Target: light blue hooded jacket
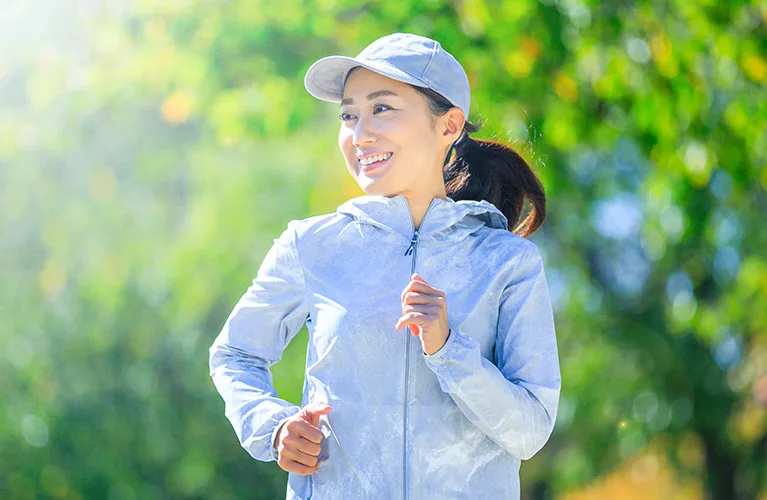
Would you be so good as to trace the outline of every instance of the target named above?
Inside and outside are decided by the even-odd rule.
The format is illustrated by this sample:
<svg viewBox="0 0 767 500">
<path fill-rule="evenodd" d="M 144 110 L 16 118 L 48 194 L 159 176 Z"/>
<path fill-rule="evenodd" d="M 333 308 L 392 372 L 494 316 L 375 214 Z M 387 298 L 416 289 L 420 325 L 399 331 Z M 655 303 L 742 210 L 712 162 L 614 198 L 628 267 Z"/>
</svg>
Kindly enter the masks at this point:
<svg viewBox="0 0 767 500">
<path fill-rule="evenodd" d="M 301 408 L 277 396 L 269 367 L 280 360 L 284 348 L 306 323 L 309 335 L 301 406 L 320 400 L 333 408 L 319 419 L 324 436 L 318 469 L 313 475 L 288 474 L 287 499 L 519 499 L 519 461 L 531 458 L 547 442 L 555 423 L 560 391 L 560 374 L 553 313 L 541 256 L 534 242 L 509 232 L 507 219 L 492 203 L 433 198 L 417 232 L 405 196 L 366 195 L 347 200 L 333 213 L 290 221 L 268 252 L 252 283 L 234 308 L 210 349 L 209 373 L 225 404 L 225 412 L 243 448 L 258 461 L 278 459 L 273 443 L 279 426 Z M 443 348 L 429 356 L 423 352 L 420 339 L 406 329 L 393 327 L 402 314 L 401 293 L 416 270 L 428 284 L 445 292 L 450 333 Z"/>
</svg>

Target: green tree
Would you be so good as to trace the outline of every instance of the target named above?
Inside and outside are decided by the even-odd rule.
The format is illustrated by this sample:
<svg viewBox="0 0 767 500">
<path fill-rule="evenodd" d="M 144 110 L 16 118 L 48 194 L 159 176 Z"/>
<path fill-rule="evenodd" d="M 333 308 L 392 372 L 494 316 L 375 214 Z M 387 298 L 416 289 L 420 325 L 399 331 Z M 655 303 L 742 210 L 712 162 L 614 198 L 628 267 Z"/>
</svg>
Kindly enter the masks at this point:
<svg viewBox="0 0 767 500">
<path fill-rule="evenodd" d="M 579 0 L 423 2 L 410 1 L 148 2 L 120 6 L 82 3 L 75 10 L 37 0 L 16 4 L 0 16 L 0 254 L 5 285 L 0 291 L 0 340 L 7 362 L 0 365 L 6 396 L 0 406 L 0 491 L 4 498 L 226 498 L 283 496 L 286 474 L 274 465 L 252 462 L 238 445 L 207 374 L 207 348 L 286 220 L 327 212 L 358 191 L 344 169 L 336 145 L 335 105 L 317 101 L 305 92 L 301 79 L 312 60 L 332 53 L 355 54 L 373 39 L 394 31 L 409 31 L 436 38 L 463 63 L 472 84 L 472 118 L 487 122 L 477 136 L 513 141 L 539 171 L 549 195 L 549 219 L 532 238 L 542 249 L 556 310 L 563 379 L 562 403 L 556 432 L 541 453 L 522 466 L 524 495 L 543 499 L 584 485 L 653 442 L 661 444 L 680 474 L 700 477 L 712 499 L 752 498 L 767 487 L 767 266 L 761 216 L 767 212 L 766 3 L 762 2 L 584 2 Z M 306 338 L 304 329 L 275 368 L 275 383 L 282 397 L 299 402 Z M 703 464 L 685 459 L 691 446 L 701 449 Z"/>
</svg>

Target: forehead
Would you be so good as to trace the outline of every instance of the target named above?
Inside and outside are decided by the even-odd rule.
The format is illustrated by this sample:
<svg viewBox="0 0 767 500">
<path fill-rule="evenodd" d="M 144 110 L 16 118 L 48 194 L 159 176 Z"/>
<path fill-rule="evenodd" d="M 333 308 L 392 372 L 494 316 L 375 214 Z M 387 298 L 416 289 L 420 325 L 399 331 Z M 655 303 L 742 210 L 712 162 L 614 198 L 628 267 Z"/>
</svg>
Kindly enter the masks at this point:
<svg viewBox="0 0 767 500">
<path fill-rule="evenodd" d="M 368 93 L 380 90 L 389 90 L 394 92 L 404 98 L 412 98 L 415 92 L 411 87 L 403 82 L 388 77 L 362 67 L 358 67 L 352 71 L 347 80 L 344 89 L 343 98 L 352 98 L 357 102 L 364 100 Z"/>
</svg>

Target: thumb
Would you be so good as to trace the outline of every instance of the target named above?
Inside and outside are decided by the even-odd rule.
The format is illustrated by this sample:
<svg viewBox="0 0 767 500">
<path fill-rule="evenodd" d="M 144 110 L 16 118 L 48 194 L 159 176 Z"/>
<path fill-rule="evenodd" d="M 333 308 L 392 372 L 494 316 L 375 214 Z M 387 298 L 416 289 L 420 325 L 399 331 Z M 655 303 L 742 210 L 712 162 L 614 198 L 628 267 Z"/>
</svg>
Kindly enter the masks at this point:
<svg viewBox="0 0 767 500">
<path fill-rule="evenodd" d="M 319 417 L 330 412 L 332 408 L 324 403 L 313 403 L 306 406 L 303 411 L 306 420 L 316 427 L 320 426 L 319 425 Z"/>
</svg>

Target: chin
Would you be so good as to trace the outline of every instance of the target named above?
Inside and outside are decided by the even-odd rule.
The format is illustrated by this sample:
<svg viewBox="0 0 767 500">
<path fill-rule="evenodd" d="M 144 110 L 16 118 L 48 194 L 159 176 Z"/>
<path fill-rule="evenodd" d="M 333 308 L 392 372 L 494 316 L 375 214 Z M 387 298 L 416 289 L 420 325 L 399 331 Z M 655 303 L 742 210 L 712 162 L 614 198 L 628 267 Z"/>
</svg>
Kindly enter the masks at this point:
<svg viewBox="0 0 767 500">
<path fill-rule="evenodd" d="M 357 180 L 358 184 L 363 191 L 368 195 L 377 195 L 388 196 L 392 191 L 382 182 L 373 180 L 373 181 L 366 178 L 361 181 L 360 183 L 360 179 Z"/>
<path fill-rule="evenodd" d="M 379 195 L 382 191 L 376 182 L 368 182 L 360 183 L 358 180 L 358 184 L 365 194 L 372 195 Z"/>
</svg>

